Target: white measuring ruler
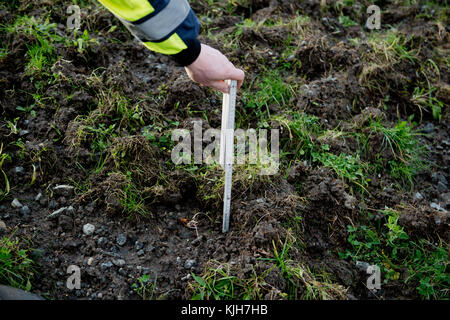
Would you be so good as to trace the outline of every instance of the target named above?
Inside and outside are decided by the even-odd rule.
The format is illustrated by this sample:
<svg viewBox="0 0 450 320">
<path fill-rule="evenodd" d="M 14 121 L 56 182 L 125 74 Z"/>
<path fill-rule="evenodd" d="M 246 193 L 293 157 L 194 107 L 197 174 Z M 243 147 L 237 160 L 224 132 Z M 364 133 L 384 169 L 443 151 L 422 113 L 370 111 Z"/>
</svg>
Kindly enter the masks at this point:
<svg viewBox="0 0 450 320">
<path fill-rule="evenodd" d="M 222 230 L 224 233 L 229 231 L 230 210 L 231 200 L 232 174 L 234 153 L 234 137 L 235 115 L 235 109 L 237 85 L 237 80 L 227 80 L 226 82 L 230 85 L 230 89 L 229 93 L 223 95 L 222 116 L 220 149 L 220 159 L 219 161 L 225 172 L 224 200 L 223 211 L 223 225 Z"/>
</svg>

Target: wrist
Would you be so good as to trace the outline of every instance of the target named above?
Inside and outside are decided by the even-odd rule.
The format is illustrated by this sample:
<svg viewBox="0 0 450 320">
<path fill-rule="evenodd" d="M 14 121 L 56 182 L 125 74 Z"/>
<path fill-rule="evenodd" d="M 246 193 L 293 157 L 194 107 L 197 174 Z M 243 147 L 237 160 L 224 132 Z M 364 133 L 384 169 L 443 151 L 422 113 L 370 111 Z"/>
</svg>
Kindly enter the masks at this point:
<svg viewBox="0 0 450 320">
<path fill-rule="evenodd" d="M 200 54 L 201 48 L 201 44 L 199 40 L 195 39 L 190 39 L 187 44 L 187 48 L 183 50 L 179 53 L 172 56 L 175 61 L 181 66 L 185 67 L 190 65 L 195 61 L 196 61 L 198 57 Z"/>
</svg>

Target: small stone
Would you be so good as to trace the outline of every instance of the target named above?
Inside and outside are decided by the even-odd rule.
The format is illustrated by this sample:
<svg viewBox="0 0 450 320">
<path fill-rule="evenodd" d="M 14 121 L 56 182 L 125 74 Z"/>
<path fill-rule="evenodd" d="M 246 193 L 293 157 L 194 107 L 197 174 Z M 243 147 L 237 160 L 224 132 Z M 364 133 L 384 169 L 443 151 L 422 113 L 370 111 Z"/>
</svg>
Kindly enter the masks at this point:
<svg viewBox="0 0 450 320">
<path fill-rule="evenodd" d="M 120 246 L 122 246 L 126 243 L 127 239 L 126 235 L 124 234 L 119 234 L 116 239 L 116 243 Z"/>
<path fill-rule="evenodd" d="M 422 130 L 423 132 L 428 133 L 432 133 L 434 131 L 435 127 L 432 123 L 427 123 Z"/>
<path fill-rule="evenodd" d="M 430 205 L 430 207 L 436 210 L 444 212 L 446 212 L 448 211 L 443 208 L 438 204 L 434 202 L 431 202 Z"/>
<path fill-rule="evenodd" d="M 440 180 L 437 184 L 437 188 L 440 193 L 443 193 L 447 191 L 448 189 L 446 185 L 441 181 Z"/>
<path fill-rule="evenodd" d="M 143 251 L 142 249 L 138 251 L 137 254 L 139 256 L 141 256 L 145 254 L 144 249 Z"/>
<path fill-rule="evenodd" d="M 414 199 L 418 201 L 420 201 L 424 199 L 423 195 L 419 192 L 416 192 L 414 195 Z"/>
<path fill-rule="evenodd" d="M 19 134 L 21 137 L 29 134 L 31 132 L 27 130 L 21 130 L 20 129 Z"/>
<path fill-rule="evenodd" d="M 196 260 L 192 259 L 188 259 L 185 261 L 184 268 L 186 269 L 190 269 L 196 264 Z"/>
<path fill-rule="evenodd" d="M 126 263 L 125 260 L 121 259 L 115 259 L 111 262 L 113 262 L 113 264 L 119 267 L 123 267 Z"/>
<path fill-rule="evenodd" d="M 68 208 L 67 206 L 66 213 L 71 215 L 75 213 L 75 209 L 71 206 L 69 206 Z"/>
<path fill-rule="evenodd" d="M 25 171 L 23 167 L 19 166 L 17 167 L 15 167 L 14 172 L 18 175 L 23 175 Z"/>
<path fill-rule="evenodd" d="M 53 199 L 52 199 L 49 204 L 49 209 L 56 209 L 58 207 L 58 203 Z"/>
<path fill-rule="evenodd" d="M 356 263 L 356 267 L 365 272 L 367 271 L 367 270 L 370 266 L 370 264 L 366 262 L 361 261 L 357 261 Z"/>
<path fill-rule="evenodd" d="M 180 257 L 178 256 L 176 259 L 177 264 L 181 265 L 182 261 Z"/>
<path fill-rule="evenodd" d="M 94 258 L 93 257 L 89 257 L 87 261 L 87 263 L 90 267 L 91 266 L 94 260 Z"/>
<path fill-rule="evenodd" d="M 74 188 L 73 186 L 67 185 L 58 185 L 53 188 L 56 194 L 63 196 L 69 196 L 73 194 Z"/>
<path fill-rule="evenodd" d="M 106 237 L 100 237 L 97 241 L 98 246 L 103 247 L 108 243 L 108 241 Z"/>
<path fill-rule="evenodd" d="M 21 208 L 23 206 L 17 198 L 14 198 L 11 204 L 12 207 L 15 208 Z"/>
<path fill-rule="evenodd" d="M 53 212 L 49 215 L 48 214 L 47 219 L 54 219 L 60 216 L 67 208 L 68 207 L 63 207 Z"/>
<path fill-rule="evenodd" d="M 42 193 L 40 193 L 35 197 L 35 201 L 38 201 L 36 202 L 40 201 L 41 197 L 42 199 Z"/>
<path fill-rule="evenodd" d="M 109 232 L 107 227 L 103 225 L 102 225 L 97 229 L 96 229 L 95 233 L 100 235 L 103 236 L 107 234 L 109 233 L 107 232 Z"/>
<path fill-rule="evenodd" d="M 83 226 L 83 233 L 88 236 L 89 236 L 93 234 L 95 230 L 95 226 L 91 224 L 88 223 Z"/>
<path fill-rule="evenodd" d="M 183 281 L 185 281 L 190 280 L 191 276 L 191 274 L 188 274 L 180 279 Z"/>
<path fill-rule="evenodd" d="M 4 222 L 0 220 L 0 236 L 1 236 L 7 232 L 7 227 L 5 223 L 6 222 Z"/>
<path fill-rule="evenodd" d="M 100 267 L 104 270 L 112 267 L 113 265 L 114 264 L 110 261 L 109 261 L 102 263 Z"/>
<path fill-rule="evenodd" d="M 444 193 L 440 195 L 440 199 L 443 206 L 447 208 L 450 206 L 450 193 Z"/>
<path fill-rule="evenodd" d="M 43 207 L 47 206 L 48 201 L 47 197 L 44 197 L 42 196 L 39 201 L 40 205 Z"/>
<path fill-rule="evenodd" d="M 31 213 L 31 211 L 28 206 L 24 206 L 20 209 L 20 213 L 24 216 L 25 216 Z"/>
<path fill-rule="evenodd" d="M 144 245 L 142 242 L 138 241 L 136 241 L 135 244 L 135 249 L 138 251 L 142 249 L 143 249 Z"/>
</svg>

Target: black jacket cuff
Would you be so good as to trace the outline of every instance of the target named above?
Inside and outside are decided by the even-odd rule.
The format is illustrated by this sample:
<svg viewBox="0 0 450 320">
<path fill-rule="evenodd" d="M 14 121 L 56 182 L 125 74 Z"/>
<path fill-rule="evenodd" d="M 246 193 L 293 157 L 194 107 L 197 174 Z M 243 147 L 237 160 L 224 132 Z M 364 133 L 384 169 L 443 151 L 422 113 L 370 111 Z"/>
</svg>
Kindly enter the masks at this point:
<svg viewBox="0 0 450 320">
<path fill-rule="evenodd" d="M 188 48 L 183 50 L 177 54 L 170 56 L 181 66 L 187 66 L 191 64 L 196 60 L 200 53 L 201 49 L 201 45 L 198 39 L 190 39 L 187 44 Z"/>
</svg>

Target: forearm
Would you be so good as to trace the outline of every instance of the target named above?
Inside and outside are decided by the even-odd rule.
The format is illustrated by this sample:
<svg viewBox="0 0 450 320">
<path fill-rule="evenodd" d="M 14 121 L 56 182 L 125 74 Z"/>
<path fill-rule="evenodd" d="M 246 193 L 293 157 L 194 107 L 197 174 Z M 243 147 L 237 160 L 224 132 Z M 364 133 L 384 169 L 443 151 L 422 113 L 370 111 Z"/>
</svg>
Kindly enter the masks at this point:
<svg viewBox="0 0 450 320">
<path fill-rule="evenodd" d="M 121 20 L 128 29 L 149 49 L 153 51 L 172 56 L 180 65 L 184 66 L 189 65 L 197 59 L 201 49 L 200 43 L 197 39 L 200 24 L 198 20 L 186 0 L 98 0 Z"/>
</svg>

